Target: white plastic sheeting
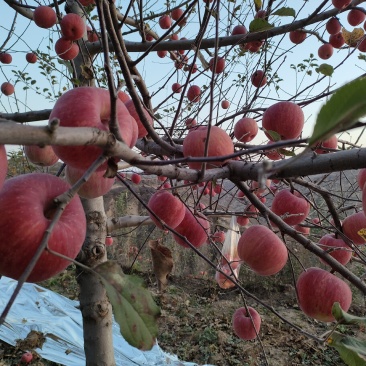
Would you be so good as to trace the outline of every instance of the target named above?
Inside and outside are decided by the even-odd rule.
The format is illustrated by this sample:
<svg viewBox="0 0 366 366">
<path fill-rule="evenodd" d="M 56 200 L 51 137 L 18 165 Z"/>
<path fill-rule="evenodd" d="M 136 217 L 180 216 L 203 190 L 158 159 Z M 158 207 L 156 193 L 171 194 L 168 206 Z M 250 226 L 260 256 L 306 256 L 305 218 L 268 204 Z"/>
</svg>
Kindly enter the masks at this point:
<svg viewBox="0 0 366 366">
<path fill-rule="evenodd" d="M 24 339 L 31 330 L 42 332 L 46 340 L 41 349 L 35 349 L 43 358 L 58 363 L 68 366 L 85 366 L 85 356 L 83 348 L 83 335 L 81 314 L 77 307 L 79 303 L 34 284 L 26 283 L 21 290 L 4 324 L 0 326 L 0 339 L 11 345 L 15 345 L 17 339 Z M 193 366 L 198 364 L 178 360 L 176 356 L 165 353 L 157 344 L 149 351 L 141 351 L 129 345 L 120 334 L 118 324 L 114 321 L 113 328 L 113 335 L 116 364 L 122 366 L 150 365 L 155 366 L 165 365 L 178 366 Z M 17 282 L 3 276 L 0 281 L 0 313 L 5 307 L 7 302 L 14 290 Z"/>
</svg>

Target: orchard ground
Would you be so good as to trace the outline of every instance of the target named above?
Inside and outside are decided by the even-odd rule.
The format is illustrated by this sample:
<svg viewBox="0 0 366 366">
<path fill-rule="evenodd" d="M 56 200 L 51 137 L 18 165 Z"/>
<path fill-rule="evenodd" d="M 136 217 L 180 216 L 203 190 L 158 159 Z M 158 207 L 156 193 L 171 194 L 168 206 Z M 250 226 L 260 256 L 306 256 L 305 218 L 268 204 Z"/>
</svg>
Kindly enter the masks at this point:
<svg viewBox="0 0 366 366">
<path fill-rule="evenodd" d="M 175 354 L 182 360 L 194 362 L 198 364 L 208 363 L 219 366 L 245 365 L 265 365 L 262 350 L 259 341 L 242 341 L 232 332 L 231 317 L 235 310 L 242 305 L 242 298 L 236 289 L 221 290 L 213 279 L 214 273 L 194 274 L 187 276 L 170 275 L 168 289 L 162 294 L 158 293 L 154 275 L 150 268 L 149 261 L 147 257 L 132 268 L 132 272 L 144 277 L 146 284 L 153 294 L 162 311 L 159 321 L 159 344 L 166 352 Z M 288 325 L 284 324 L 273 314 L 249 300 L 248 305 L 254 305 L 261 314 L 262 320 L 260 335 L 263 347 L 271 365 L 307 365 L 340 366 L 344 364 L 335 350 L 325 345 L 320 346 Z M 293 286 L 287 284 L 289 273 L 283 273 L 271 278 L 267 278 L 256 276 L 243 267 L 240 278 L 247 283 L 246 288 L 272 306 L 294 323 L 306 330 L 319 335 L 329 329 L 325 323 L 318 322 L 306 317 L 298 307 Z M 74 269 L 70 267 L 60 275 L 40 284 L 71 299 L 78 299 L 78 286 L 75 280 Z M 21 356 L 28 348 L 19 349 L 0 342 L 0 366 L 18 365 Z M 364 299 L 358 297 L 352 305 L 349 313 L 365 316 Z M 338 326 L 339 331 L 366 339 L 364 329 Z M 60 365 L 36 357 L 29 365 Z M 125 268 L 126 272 L 131 268 Z"/>
</svg>

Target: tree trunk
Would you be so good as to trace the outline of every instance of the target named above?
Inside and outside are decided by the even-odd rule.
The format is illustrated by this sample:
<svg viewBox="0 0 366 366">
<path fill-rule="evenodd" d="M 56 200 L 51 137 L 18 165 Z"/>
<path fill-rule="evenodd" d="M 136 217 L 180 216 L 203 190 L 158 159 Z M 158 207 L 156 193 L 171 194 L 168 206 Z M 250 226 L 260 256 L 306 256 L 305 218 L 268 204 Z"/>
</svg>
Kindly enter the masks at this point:
<svg viewBox="0 0 366 366">
<path fill-rule="evenodd" d="M 83 319 L 84 345 L 87 366 L 115 366 L 112 331 L 112 308 L 100 279 L 89 271 L 77 270 L 77 280 L 80 287 L 80 293 L 79 297 L 81 310 Z M 87 235 L 82 250 L 79 255 L 78 260 L 91 268 L 107 260 L 106 249 L 104 244 L 106 233 L 106 217 L 104 211 L 103 197 L 101 197 L 91 200 L 83 200 L 83 204 L 87 219 Z"/>
</svg>

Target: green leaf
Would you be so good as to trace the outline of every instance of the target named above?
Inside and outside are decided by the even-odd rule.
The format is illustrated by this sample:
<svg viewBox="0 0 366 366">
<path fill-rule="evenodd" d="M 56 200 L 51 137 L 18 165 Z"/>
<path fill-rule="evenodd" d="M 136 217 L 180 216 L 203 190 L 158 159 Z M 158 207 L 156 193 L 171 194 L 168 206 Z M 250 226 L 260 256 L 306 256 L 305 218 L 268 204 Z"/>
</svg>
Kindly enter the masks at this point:
<svg viewBox="0 0 366 366">
<path fill-rule="evenodd" d="M 102 280 L 113 308 L 114 316 L 120 327 L 121 334 L 129 344 L 141 350 L 150 350 L 155 344 L 157 333 L 157 327 L 156 320 L 160 313 L 160 309 L 155 303 L 149 291 L 142 286 L 142 279 L 134 276 L 124 274 L 119 264 L 115 261 L 107 261 L 94 268 L 97 273 L 101 275 Z"/>
<path fill-rule="evenodd" d="M 283 7 L 275 11 L 272 15 L 283 16 L 290 16 L 295 17 L 296 15 L 295 9 L 287 7 Z"/>
<path fill-rule="evenodd" d="M 249 26 L 249 31 L 253 33 L 254 32 L 264 31 L 265 30 L 272 29 L 274 26 L 265 20 L 266 19 L 259 18 L 252 20 Z"/>
<path fill-rule="evenodd" d="M 336 320 L 340 323 L 345 324 L 357 324 L 366 325 L 366 317 L 359 317 L 349 314 L 343 310 L 338 302 L 335 302 L 332 307 L 332 314 Z"/>
<path fill-rule="evenodd" d="M 324 140 L 341 130 L 344 130 L 350 127 L 358 121 L 358 119 L 366 115 L 366 78 L 360 78 L 349 83 L 339 88 L 323 106 L 318 114 L 313 133 L 309 141 L 310 146 L 320 140 Z"/>
<path fill-rule="evenodd" d="M 267 130 L 263 131 L 272 138 L 271 139 L 275 142 L 276 142 L 281 140 L 281 135 L 279 134 L 275 131 L 269 130 Z"/>
<path fill-rule="evenodd" d="M 278 152 L 281 154 L 285 156 L 287 156 L 292 157 L 297 155 L 292 151 L 289 151 L 285 149 L 281 148 L 280 149 L 279 147 Z"/>
<path fill-rule="evenodd" d="M 337 332 L 333 332 L 328 340 L 328 344 L 333 347 L 339 352 L 340 356 L 345 363 L 350 366 L 366 366 L 366 341 L 357 339 Z"/>
<path fill-rule="evenodd" d="M 319 66 L 316 70 L 317 72 L 322 74 L 326 76 L 332 76 L 332 75 L 334 71 L 334 67 L 328 64 L 324 63 L 320 65 Z"/>
</svg>

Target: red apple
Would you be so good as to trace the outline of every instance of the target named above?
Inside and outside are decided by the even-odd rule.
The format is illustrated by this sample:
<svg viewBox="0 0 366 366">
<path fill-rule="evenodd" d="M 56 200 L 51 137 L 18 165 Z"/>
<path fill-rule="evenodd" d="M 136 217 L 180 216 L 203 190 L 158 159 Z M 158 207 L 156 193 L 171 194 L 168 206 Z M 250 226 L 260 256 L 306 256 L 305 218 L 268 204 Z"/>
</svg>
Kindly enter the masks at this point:
<svg viewBox="0 0 366 366">
<path fill-rule="evenodd" d="M 40 147 L 36 145 L 27 145 L 24 147 L 24 151 L 25 155 L 31 163 L 41 166 L 51 166 L 57 163 L 59 159 L 57 155 L 55 153 L 51 146 L 48 145 L 43 147 Z"/>
<path fill-rule="evenodd" d="M 253 118 L 245 117 L 237 121 L 234 126 L 234 135 L 237 140 L 241 142 L 246 143 L 254 139 L 258 132 L 258 126 L 257 122 Z"/>
<path fill-rule="evenodd" d="M 12 58 L 11 54 L 10 54 L 6 52 L 2 52 L 1 54 L 0 52 L 0 62 L 4 64 L 10 64 L 12 62 Z"/>
<path fill-rule="evenodd" d="M 63 39 L 65 38 L 61 38 L 56 41 L 55 46 L 55 50 L 56 54 L 62 59 L 65 60 L 73 60 L 79 53 L 79 48 L 77 44 L 69 40 Z"/>
<path fill-rule="evenodd" d="M 329 42 L 333 47 L 338 49 L 342 47 L 345 43 L 344 37 L 343 36 L 341 32 L 329 36 Z"/>
<path fill-rule="evenodd" d="M 267 179 L 261 184 L 260 185 L 258 181 L 254 180 L 251 182 L 250 187 L 254 194 L 258 196 L 259 197 L 264 193 L 267 191 L 268 187 L 270 187 L 271 183 L 271 179 Z M 261 197 L 264 198 L 264 202 L 263 203 L 265 202 L 265 197 Z"/>
<path fill-rule="evenodd" d="M 113 243 L 113 238 L 111 236 L 107 235 L 105 239 L 105 245 L 107 246 L 111 246 Z"/>
<path fill-rule="evenodd" d="M 232 288 L 236 286 L 234 282 L 228 278 L 218 271 L 216 271 L 215 276 L 215 280 L 222 289 L 227 289 Z M 233 273 L 234 267 L 230 268 L 229 265 L 224 264 L 220 266 L 220 270 L 232 278 L 233 278 Z M 237 278 L 234 279 L 237 280 Z"/>
<path fill-rule="evenodd" d="M 20 277 L 33 256 L 51 222 L 56 207 L 54 202 L 55 198 L 69 189 L 69 185 L 62 179 L 49 174 L 34 173 L 17 176 L 6 181 L 0 193 L 0 211 L 6 214 L 0 215 L 0 250 L 2 254 L 0 260 L 0 274 L 16 279 Z M 75 196 L 63 211 L 61 216 L 55 225 L 48 241 L 48 248 L 74 259 L 79 252 L 84 241 L 86 233 L 86 223 L 85 214 L 79 197 Z M 38 282 L 48 279 L 62 271 L 68 266 L 70 262 L 55 256 L 45 250 L 27 280 L 29 282 Z"/>
<path fill-rule="evenodd" d="M 366 17 L 365 13 L 363 11 L 356 9 L 351 9 L 348 14 L 347 16 L 347 20 L 350 25 L 355 27 L 356 26 L 364 22 Z"/>
<path fill-rule="evenodd" d="M 244 35 L 247 34 L 247 30 L 245 26 L 241 25 L 238 25 L 234 27 L 231 34 L 232 36 L 242 34 Z"/>
<path fill-rule="evenodd" d="M 306 38 L 307 34 L 305 31 L 301 30 L 293 30 L 295 31 L 290 31 L 289 36 L 290 39 L 292 43 L 297 44 L 299 44 L 303 42 Z"/>
<path fill-rule="evenodd" d="M 318 52 L 318 56 L 322 59 L 326 60 L 330 58 L 333 54 L 333 47 L 330 43 L 326 43 L 319 47 Z"/>
<path fill-rule="evenodd" d="M 281 217 L 283 221 L 290 225 L 294 225 L 299 224 L 306 219 L 309 213 L 310 209 L 310 205 L 308 201 L 301 196 L 298 192 L 294 191 L 293 193 L 288 189 L 284 189 L 277 192 L 274 198 L 272 203 L 271 210 L 277 215 Z"/>
<path fill-rule="evenodd" d="M 163 191 L 158 191 L 153 194 L 148 203 L 149 208 L 160 220 L 160 221 L 153 215 L 149 213 L 151 219 L 159 229 L 164 229 L 163 225 L 159 222 L 161 221 L 168 226 L 174 229 L 181 223 L 185 215 L 185 207 L 182 201 L 177 197 L 168 191 L 162 190 Z"/>
<path fill-rule="evenodd" d="M 362 168 L 364 169 L 360 169 L 357 176 L 357 182 L 360 189 L 362 190 L 366 181 L 366 168 Z"/>
<path fill-rule="evenodd" d="M 177 83 L 173 83 L 172 85 L 172 89 L 173 93 L 180 93 L 182 92 L 182 88 L 181 84 Z"/>
<path fill-rule="evenodd" d="M 249 316 L 245 307 L 241 307 L 236 310 L 233 316 L 232 321 L 233 328 L 234 332 L 240 339 L 249 340 L 255 339 L 260 330 L 261 322 L 261 318 L 257 311 L 253 307 L 248 307 Z"/>
<path fill-rule="evenodd" d="M 26 56 L 26 60 L 28 63 L 32 63 L 33 64 L 37 62 L 37 55 L 31 52 L 32 53 L 27 53 Z"/>
<path fill-rule="evenodd" d="M 168 52 L 164 50 L 161 50 L 157 51 L 157 53 L 158 57 L 163 58 L 167 55 Z"/>
<path fill-rule="evenodd" d="M 189 129 L 197 125 L 197 121 L 196 120 L 192 118 L 188 118 L 187 120 L 186 118 L 185 124 L 188 129 Z"/>
<path fill-rule="evenodd" d="M 50 28 L 54 26 L 56 24 L 57 20 L 57 16 L 55 11 L 51 8 L 47 6 L 39 6 L 34 10 L 33 15 L 33 19 L 36 25 L 42 28 Z"/>
<path fill-rule="evenodd" d="M 193 85 L 188 88 L 187 95 L 188 100 L 193 103 L 198 103 L 200 100 L 201 93 L 201 89 L 200 87 L 196 85 Z"/>
<path fill-rule="evenodd" d="M 332 0 L 332 3 L 334 7 L 341 10 L 342 9 L 346 8 L 352 1 L 353 0 Z"/>
<path fill-rule="evenodd" d="M 99 37 L 97 33 L 94 31 L 93 31 L 91 27 L 87 26 L 86 28 L 87 32 L 87 38 L 89 42 L 95 42 L 99 41 Z"/>
<path fill-rule="evenodd" d="M 262 127 L 267 131 L 273 131 L 280 135 L 281 139 L 295 139 L 299 137 L 302 131 L 304 124 L 304 114 L 301 108 L 296 104 L 292 102 L 287 101 L 283 101 L 272 105 L 264 112 L 262 120 Z M 271 135 L 266 133 L 268 138 L 273 141 L 274 139 Z"/>
<path fill-rule="evenodd" d="M 164 15 L 159 18 L 159 24 L 162 29 L 169 29 L 171 27 L 172 23 L 172 21 L 169 15 Z"/>
<path fill-rule="evenodd" d="M 263 71 L 262 70 L 258 70 L 254 72 L 251 77 L 251 81 L 254 86 L 258 88 L 263 87 L 267 82 L 267 78 Z"/>
<path fill-rule="evenodd" d="M 334 275 L 320 268 L 312 267 L 303 272 L 299 277 L 296 285 L 299 304 L 302 311 L 308 316 L 320 321 L 329 322 L 334 320 L 331 310 L 334 303 L 339 302 L 341 307 L 344 311 L 348 311 L 352 301 L 352 293 L 347 283 Z"/>
<path fill-rule="evenodd" d="M 288 257 L 287 247 L 275 233 L 265 226 L 261 225 L 253 225 L 244 231 L 238 242 L 238 254 L 241 260 L 242 260 L 256 273 L 263 276 L 269 276 L 278 273 L 286 264 Z"/>
<path fill-rule="evenodd" d="M 80 5 L 87 6 L 95 4 L 95 0 L 80 0 L 78 1 L 82 4 Z"/>
<path fill-rule="evenodd" d="M 341 30 L 341 25 L 338 19 L 334 17 L 328 20 L 326 24 L 326 29 L 330 35 L 339 33 Z"/>
<path fill-rule="evenodd" d="M 0 145 L 0 189 L 1 189 L 5 181 L 7 174 L 8 164 L 7 159 L 7 155 L 6 150 L 4 145 Z"/>
<path fill-rule="evenodd" d="M 4 82 L 1 86 L 1 91 L 4 95 L 9 96 L 13 94 L 14 92 L 14 85 L 9 82 Z"/>
<path fill-rule="evenodd" d="M 223 100 L 221 103 L 222 110 L 223 109 L 228 109 L 230 106 L 230 102 L 227 100 Z"/>
<path fill-rule="evenodd" d="M 357 245 L 365 244 L 366 240 L 366 218 L 364 214 L 364 210 L 349 216 L 344 219 L 342 225 L 342 230 L 345 235 Z M 362 198 L 364 202 L 364 195 L 363 193 Z"/>
<path fill-rule="evenodd" d="M 247 226 L 249 222 L 249 218 L 246 216 L 239 216 L 238 215 L 237 220 L 238 225 L 243 226 Z"/>
<path fill-rule="evenodd" d="M 193 215 L 191 211 L 186 207 L 185 210 L 185 214 L 183 219 L 179 225 L 175 229 L 176 232 L 184 237 L 196 248 L 201 246 L 206 243 L 210 234 L 210 224 L 206 217 L 202 214 Z M 180 245 L 184 247 L 190 247 L 185 241 L 177 235 L 173 234 L 174 240 Z"/>
<path fill-rule="evenodd" d="M 216 242 L 223 243 L 225 240 L 225 233 L 222 231 L 217 231 L 212 235 L 212 239 Z"/>
<path fill-rule="evenodd" d="M 265 153 L 266 157 L 269 159 L 274 161 L 283 159 L 285 157 L 279 151 L 279 149 L 275 149 L 271 150 L 266 150 Z M 273 144 L 275 142 L 271 141 L 269 141 L 268 140 L 267 145 Z"/>
<path fill-rule="evenodd" d="M 320 247 L 340 263 L 345 266 L 350 260 L 352 256 L 352 252 L 349 246 L 340 238 L 336 238 L 334 234 L 325 234 L 319 241 L 319 247 Z M 322 259 L 320 260 L 325 264 L 328 264 Z"/>
<path fill-rule="evenodd" d="M 130 96 L 125 92 L 121 91 L 119 91 L 117 95 L 120 100 L 125 104 L 127 101 L 131 100 Z"/>
<path fill-rule="evenodd" d="M 361 43 L 360 41 L 357 47 L 360 52 L 366 52 L 366 38 L 365 38 L 361 40 Z"/>
<path fill-rule="evenodd" d="M 50 115 L 50 120 L 57 118 L 60 120 L 60 126 L 67 127 L 93 127 L 105 131 L 109 131 L 110 105 L 110 96 L 108 91 L 104 89 L 93 87 L 80 87 L 68 91 L 58 99 Z M 86 146 L 53 146 L 56 155 L 68 165 L 81 169 L 86 169 L 101 155 L 102 149 L 96 146 L 84 145 Z M 116 102 L 118 124 L 123 138 L 127 145 L 132 148 L 135 144 L 137 139 L 137 125 L 125 106 L 118 98 Z M 99 170 L 106 168 L 102 166 Z M 120 160 L 116 158 L 116 161 Z"/>
<path fill-rule="evenodd" d="M 338 139 L 335 134 L 328 139 L 324 141 L 317 143 L 317 147 L 314 151 L 318 154 L 325 154 L 330 152 L 330 150 L 336 150 L 338 147 Z"/>
<path fill-rule="evenodd" d="M 306 236 L 310 235 L 310 227 L 303 226 L 299 225 L 295 225 L 294 228 L 295 230 L 301 234 Z"/>
<path fill-rule="evenodd" d="M 133 173 L 131 176 L 131 180 L 134 184 L 138 185 L 141 181 L 142 178 L 140 177 L 142 176 L 136 173 Z"/>
<path fill-rule="evenodd" d="M 137 124 L 138 130 L 138 138 L 142 138 L 146 136 L 147 136 L 148 133 L 146 129 L 143 125 L 136 109 L 134 103 L 132 99 L 131 99 L 124 104 L 127 108 L 131 116 L 133 117 Z M 153 119 L 150 115 L 144 107 L 143 106 L 144 113 L 148 122 L 152 127 L 154 123 Z"/>
<path fill-rule="evenodd" d="M 85 24 L 83 20 L 78 14 L 70 13 L 64 16 L 60 22 L 60 27 L 62 32 L 63 38 L 69 40 L 74 41 L 78 40 L 82 38 L 86 30 L 86 28 Z"/>
<path fill-rule="evenodd" d="M 223 57 L 218 57 L 216 62 L 216 66 L 214 71 L 215 58 L 211 58 L 209 62 L 209 68 L 212 72 L 213 70 L 215 74 L 218 74 L 223 72 L 225 67 L 225 58 Z"/>
<path fill-rule="evenodd" d="M 24 364 L 26 364 L 30 363 L 33 359 L 33 354 L 30 352 L 25 352 L 21 357 L 21 358 L 20 362 Z"/>
<path fill-rule="evenodd" d="M 105 170 L 101 170 L 99 171 L 95 171 L 88 180 L 81 187 L 78 191 L 78 195 L 84 198 L 91 199 L 99 197 L 104 195 L 109 192 L 115 182 L 114 178 L 104 178 Z M 65 177 L 68 183 L 71 185 L 75 184 L 83 175 L 85 172 L 85 170 L 72 167 L 73 166 L 66 166 L 65 173 Z"/>
<path fill-rule="evenodd" d="M 184 13 L 182 9 L 178 8 L 176 8 L 171 11 L 171 18 L 176 21 L 180 18 L 183 14 Z"/>
<path fill-rule="evenodd" d="M 191 128 L 188 134 L 183 141 L 183 153 L 184 157 L 203 157 L 204 155 L 205 147 L 207 139 L 208 128 L 205 126 L 199 126 L 201 127 Z M 215 157 L 228 155 L 234 153 L 234 146 L 230 137 L 226 132 L 226 131 L 216 126 L 212 126 L 210 132 L 210 140 L 209 140 L 207 156 L 210 157 Z M 222 166 L 226 161 L 213 161 L 206 163 L 206 169 L 210 169 Z M 188 166 L 192 169 L 201 169 L 203 163 L 199 162 L 188 162 Z"/>
</svg>

